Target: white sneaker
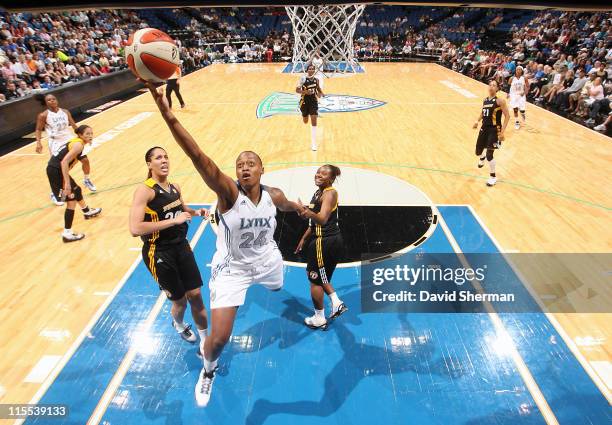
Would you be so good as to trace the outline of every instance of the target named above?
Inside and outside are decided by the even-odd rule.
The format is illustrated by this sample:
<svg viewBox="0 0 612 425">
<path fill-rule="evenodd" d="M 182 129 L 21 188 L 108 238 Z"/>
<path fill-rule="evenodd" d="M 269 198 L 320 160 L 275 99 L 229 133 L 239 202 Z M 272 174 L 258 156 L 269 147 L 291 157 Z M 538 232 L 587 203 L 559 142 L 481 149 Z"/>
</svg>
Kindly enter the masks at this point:
<svg viewBox="0 0 612 425">
<path fill-rule="evenodd" d="M 193 331 L 191 329 L 191 325 L 188 325 L 183 329 L 182 330 L 174 320 L 172 320 L 172 324 L 175 329 L 179 334 L 181 338 L 188 342 L 193 343 L 197 340 L 197 338 Z"/>
<path fill-rule="evenodd" d="M 84 185 L 92 192 L 96 192 L 96 187 L 93 183 L 89 178 L 85 178 L 83 181 Z"/>
<path fill-rule="evenodd" d="M 516 130 L 519 130 L 520 128 L 520 124 L 517 120 L 515 123 L 515 126 L 514 126 Z"/>
<path fill-rule="evenodd" d="M 593 129 L 597 131 L 606 131 L 606 126 L 605 124 L 602 124 L 595 126 Z"/>
<path fill-rule="evenodd" d="M 348 311 L 348 307 L 342 302 L 341 302 L 336 306 L 332 306 L 332 310 L 329 319 L 332 320 L 338 317 L 347 311 Z"/>
<path fill-rule="evenodd" d="M 496 177 L 490 177 L 487 181 L 487 186 L 491 187 L 495 185 L 496 183 Z"/>
<path fill-rule="evenodd" d="M 479 158 L 478 165 L 477 163 L 478 168 L 482 168 L 484 166 L 485 162 L 485 160 Z"/>
<path fill-rule="evenodd" d="M 311 150 L 313 151 L 317 151 L 317 145 L 316 143 L 312 143 L 311 146 Z"/>
<path fill-rule="evenodd" d="M 199 407 L 206 407 L 209 402 L 211 395 L 212 387 L 217 369 L 215 367 L 212 371 L 208 372 L 202 367 L 199 377 L 198 381 L 195 387 L 195 394 L 196 402 Z"/>
<path fill-rule="evenodd" d="M 101 213 L 102 209 L 100 208 L 90 208 L 85 214 L 84 212 L 84 216 L 86 220 L 97 216 Z"/>
<path fill-rule="evenodd" d="M 53 193 L 51 193 L 50 196 L 52 202 L 57 206 L 63 206 L 65 203 L 62 201 L 57 199 Z"/>
<path fill-rule="evenodd" d="M 76 234 L 71 231 L 73 230 L 66 231 L 65 229 L 62 233 L 62 239 L 64 243 L 68 243 L 78 241 L 84 238 L 86 236 L 83 234 L 78 233 Z"/>
<path fill-rule="evenodd" d="M 306 317 L 304 320 L 305 325 L 312 329 L 321 329 L 325 330 L 327 327 L 327 320 L 323 317 L 317 316 L 316 314 L 310 317 Z"/>
</svg>

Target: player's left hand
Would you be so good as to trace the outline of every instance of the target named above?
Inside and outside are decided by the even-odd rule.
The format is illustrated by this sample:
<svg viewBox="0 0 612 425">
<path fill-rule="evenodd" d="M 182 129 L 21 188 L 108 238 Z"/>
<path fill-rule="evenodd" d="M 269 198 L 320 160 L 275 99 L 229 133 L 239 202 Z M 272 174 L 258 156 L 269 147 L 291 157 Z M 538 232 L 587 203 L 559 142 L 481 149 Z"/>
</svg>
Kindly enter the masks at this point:
<svg viewBox="0 0 612 425">
<path fill-rule="evenodd" d="M 505 136 L 504 132 L 499 132 L 498 135 L 498 140 L 501 142 L 505 140 Z"/>
<path fill-rule="evenodd" d="M 198 216 L 203 217 L 204 220 L 208 219 L 210 212 L 208 209 L 204 208 L 201 208 L 195 211 L 195 216 Z"/>
<path fill-rule="evenodd" d="M 298 205 L 302 208 L 298 211 L 297 210 L 298 215 L 302 218 L 308 218 L 307 215 L 310 210 L 309 210 L 307 206 L 303 204 L 300 198 L 299 197 L 297 201 Z"/>
<path fill-rule="evenodd" d="M 478 122 L 475 122 L 472 127 L 473 129 L 477 129 L 478 125 Z"/>
<path fill-rule="evenodd" d="M 163 112 L 169 111 L 170 109 L 168 101 L 164 95 L 163 90 L 160 86 L 160 83 L 156 86 L 154 83 L 146 81 L 138 79 L 145 84 L 151 93 L 160 111 Z"/>
</svg>

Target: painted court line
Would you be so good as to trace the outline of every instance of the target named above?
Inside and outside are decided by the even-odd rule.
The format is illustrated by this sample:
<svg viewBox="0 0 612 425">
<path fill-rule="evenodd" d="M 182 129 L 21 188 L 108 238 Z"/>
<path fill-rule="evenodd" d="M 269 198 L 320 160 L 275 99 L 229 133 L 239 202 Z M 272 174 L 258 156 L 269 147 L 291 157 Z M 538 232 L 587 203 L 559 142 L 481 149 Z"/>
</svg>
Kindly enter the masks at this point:
<svg viewBox="0 0 612 425">
<path fill-rule="evenodd" d="M 89 335 L 91 330 L 115 297 L 128 279 L 134 271 L 141 260 L 141 256 L 138 256 L 105 301 L 92 317 L 83 330 L 59 361 L 51 372 L 44 381 L 29 403 L 32 404 L 37 404 L 43 396 L 64 367 L 72 357 L 85 338 Z M 15 425 L 19 425 L 23 423 L 25 419 L 15 421 Z"/>
<path fill-rule="evenodd" d="M 57 355 L 45 355 L 41 357 L 41 358 L 26 377 L 23 382 L 28 383 L 42 383 L 49 375 L 61 359 L 61 356 Z"/>
<path fill-rule="evenodd" d="M 135 357 L 138 353 L 138 348 L 133 343 L 129 349 L 111 380 L 87 423 L 89 425 L 97 425 L 102 418 L 116 392 L 128 371 Z M 154 306 L 145 320 L 135 331 L 135 333 L 146 334 L 154 322 L 161 311 L 164 304 L 167 298 L 162 290 Z M 190 243 L 191 248 L 194 249 L 205 229 L 209 221 L 203 220 L 193 237 Z"/>
<path fill-rule="evenodd" d="M 558 425 L 559 423 L 542 392 L 519 352 L 512 338 L 506 329 L 498 314 L 489 301 L 482 302 L 496 330 L 498 337 L 505 342 L 509 350 L 510 357 L 511 357 L 528 390 L 532 396 L 547 424 L 552 425 Z M 440 225 L 458 258 L 464 267 L 471 268 L 462 251 L 447 225 L 442 215 L 440 215 L 439 220 Z M 484 290 L 478 281 L 474 280 L 472 283 L 478 292 L 484 293 Z"/>
<path fill-rule="evenodd" d="M 563 327 L 558 321 L 553 313 L 546 312 L 546 309 L 540 302 L 537 294 L 528 282 L 510 261 L 505 261 L 513 271 L 519 278 L 523 285 L 538 304 L 549 321 L 562 338 L 566 345 L 601 392 L 610 404 L 612 404 L 612 396 L 609 385 L 605 382 L 609 376 L 601 376 L 589 361 L 585 357 L 578 347 L 576 343 L 567 333 Z M 504 253 L 499 243 L 494 237 L 488 228 L 480 218 L 470 204 L 468 207 L 475 218 L 485 232 L 500 252 Z"/>
</svg>

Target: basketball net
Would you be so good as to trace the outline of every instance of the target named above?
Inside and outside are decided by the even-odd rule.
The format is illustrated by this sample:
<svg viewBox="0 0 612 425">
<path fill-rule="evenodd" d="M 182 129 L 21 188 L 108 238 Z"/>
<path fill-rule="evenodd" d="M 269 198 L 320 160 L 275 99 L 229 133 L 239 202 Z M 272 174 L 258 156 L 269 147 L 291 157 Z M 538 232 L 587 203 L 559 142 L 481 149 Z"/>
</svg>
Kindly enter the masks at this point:
<svg viewBox="0 0 612 425">
<path fill-rule="evenodd" d="M 334 72 L 351 73 L 357 72 L 358 64 L 353 54 L 353 38 L 357 23 L 366 5 L 362 4 L 351 4 L 347 5 L 322 5 L 286 6 L 285 8 L 292 23 L 294 40 L 294 46 L 292 58 L 293 63 L 292 72 L 305 72 L 307 65 L 311 60 L 313 53 L 318 52 L 325 64 L 332 65 Z"/>
</svg>

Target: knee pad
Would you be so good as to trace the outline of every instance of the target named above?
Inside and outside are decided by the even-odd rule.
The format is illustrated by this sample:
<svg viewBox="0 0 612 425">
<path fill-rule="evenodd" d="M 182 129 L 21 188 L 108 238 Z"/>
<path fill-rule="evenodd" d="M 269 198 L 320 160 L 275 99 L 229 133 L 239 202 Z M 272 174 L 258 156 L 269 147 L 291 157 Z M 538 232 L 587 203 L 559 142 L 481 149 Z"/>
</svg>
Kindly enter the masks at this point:
<svg viewBox="0 0 612 425">
<path fill-rule="evenodd" d="M 494 156 L 494 150 L 490 149 L 488 149 L 486 153 L 486 157 L 487 161 L 489 161 L 493 160 Z"/>
<path fill-rule="evenodd" d="M 77 187 L 73 190 L 75 198 L 76 201 L 80 201 L 83 200 L 83 197 L 81 188 L 79 186 L 75 186 Z"/>
</svg>

